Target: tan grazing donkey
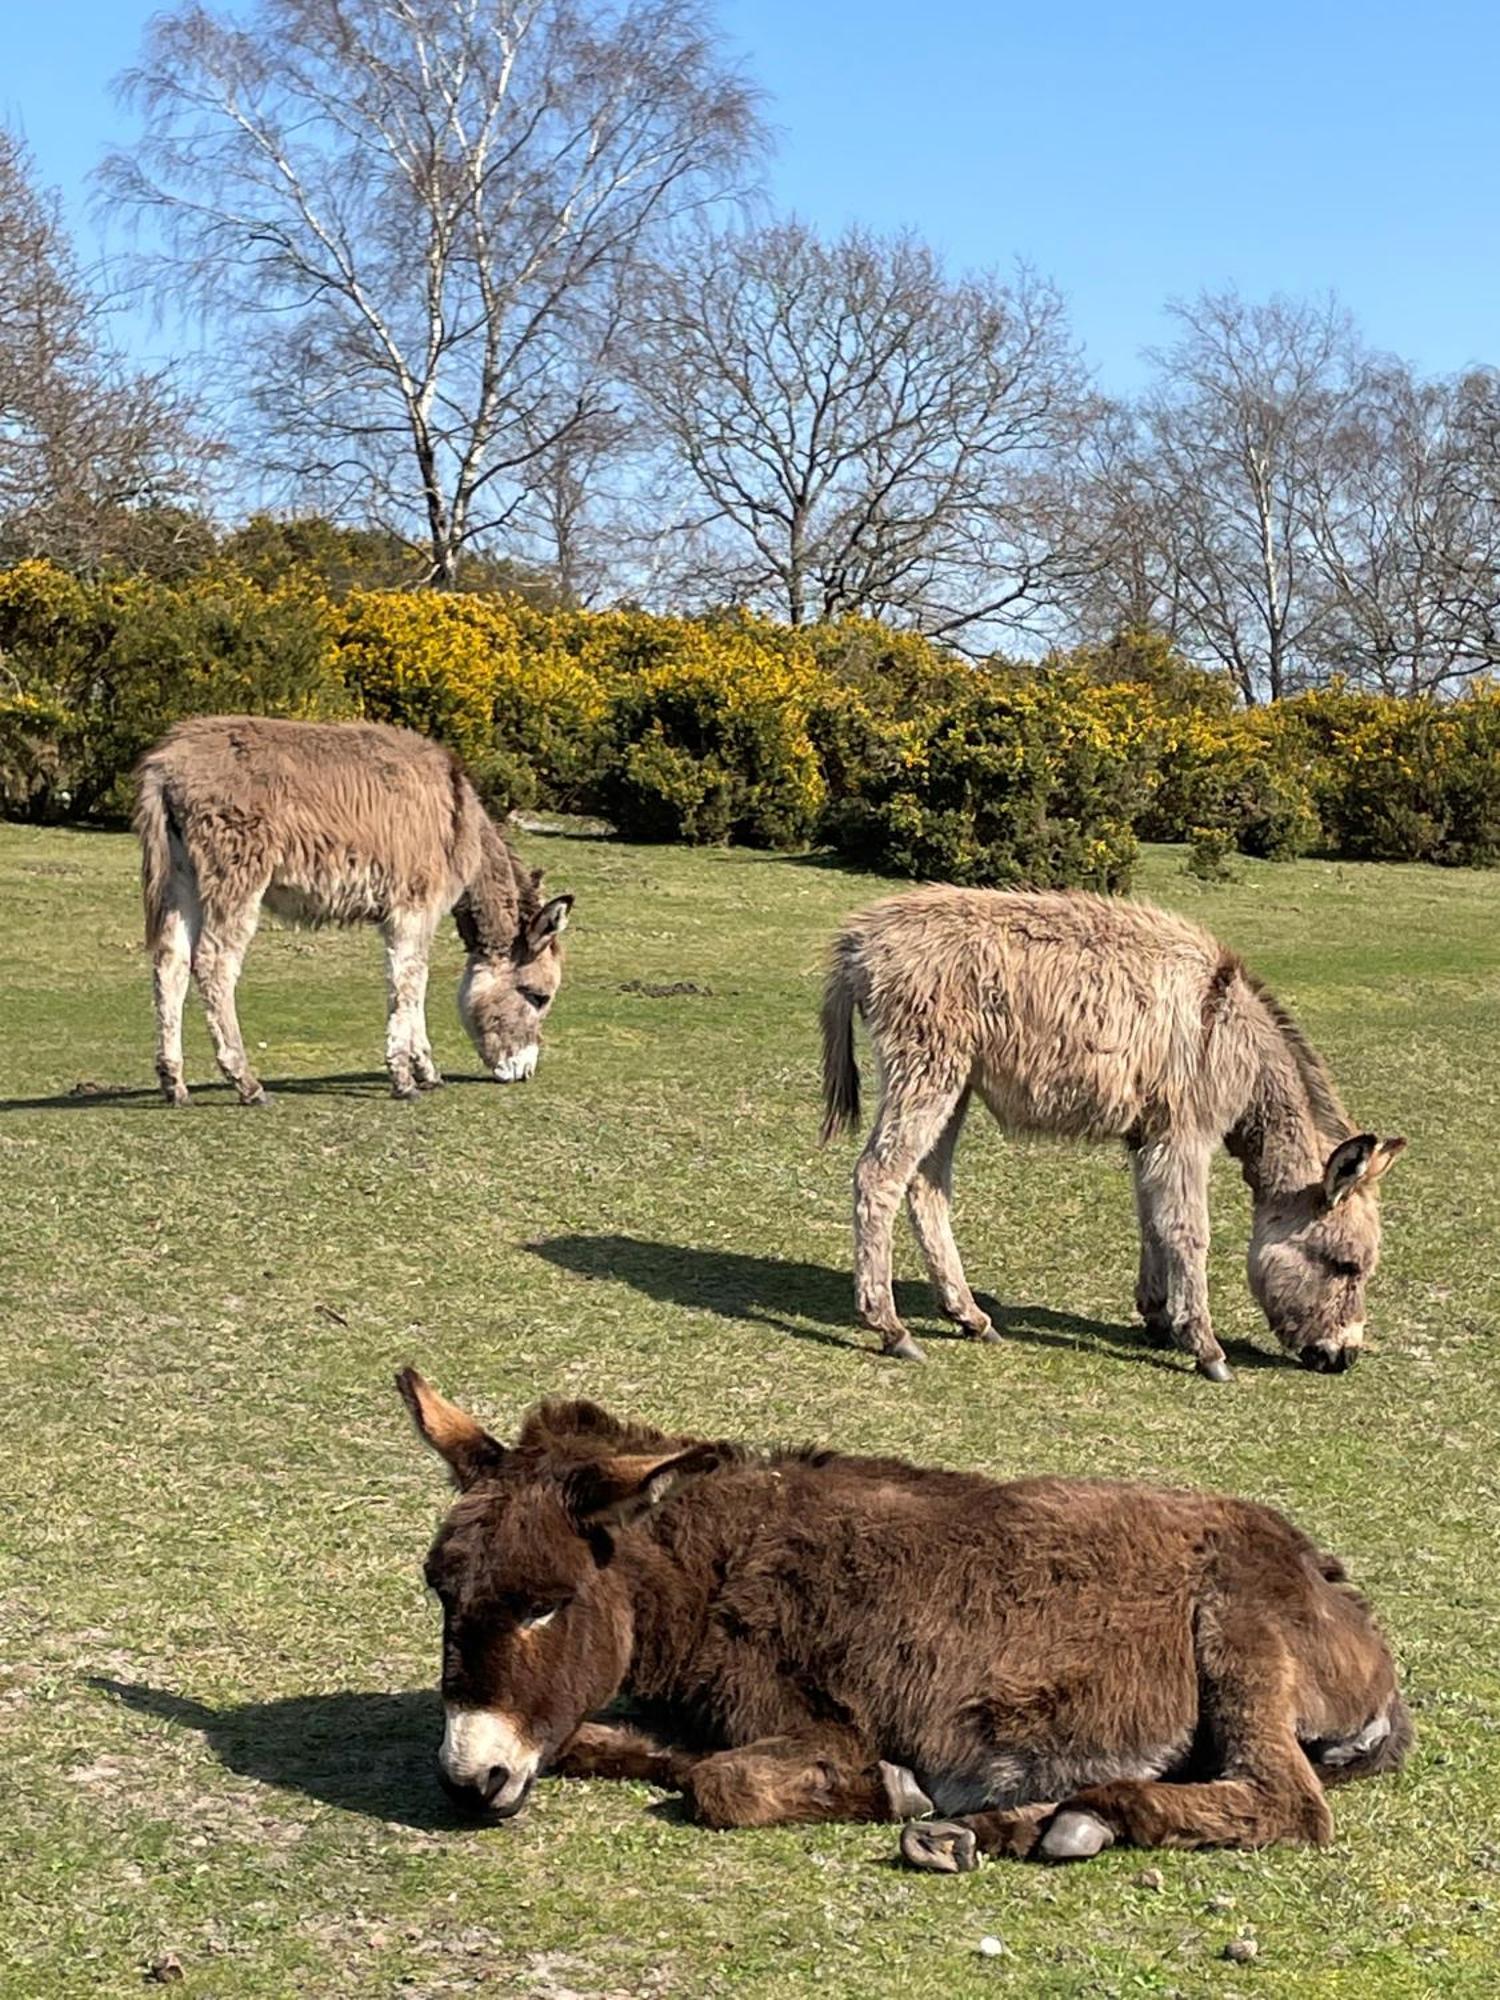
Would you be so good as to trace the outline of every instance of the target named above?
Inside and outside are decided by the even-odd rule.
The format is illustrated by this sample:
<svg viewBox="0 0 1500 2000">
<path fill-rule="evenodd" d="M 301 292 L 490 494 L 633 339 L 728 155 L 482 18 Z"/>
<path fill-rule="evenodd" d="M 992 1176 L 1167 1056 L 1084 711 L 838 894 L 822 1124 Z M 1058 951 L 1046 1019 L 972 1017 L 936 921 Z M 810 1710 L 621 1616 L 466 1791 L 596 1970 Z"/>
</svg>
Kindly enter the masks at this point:
<svg viewBox="0 0 1500 2000">
<path fill-rule="evenodd" d="M 142 843 L 147 944 L 153 960 L 158 1076 L 169 1104 L 186 1105 L 181 1022 L 190 975 L 197 977 L 219 1066 L 247 1105 L 266 1099 L 245 1052 L 235 1006 L 235 986 L 263 907 L 296 923 L 378 925 L 385 940 L 388 989 L 387 1065 L 395 1094 L 406 1099 L 441 1084 L 424 1023 L 429 951 L 437 924 L 451 910 L 468 954 L 459 994 L 460 1014 L 481 1058 L 499 1083 L 526 1080 L 537 1065 L 542 1020 L 562 980 L 561 943 L 573 896 L 541 897 L 541 871 L 527 871 L 493 824 L 452 752 L 414 733 L 382 725 L 319 723 L 249 717 L 203 717 L 177 724 L 139 763 L 135 826 Z"/>
<path fill-rule="evenodd" d="M 895 1311 L 891 1281 L 891 1229 L 903 1195 L 943 1313 L 979 1340 L 1000 1338 L 967 1285 L 950 1225 L 953 1152 L 975 1091 L 1007 1130 L 1124 1142 L 1130 1150 L 1141 1239 L 1137 1305 L 1151 1332 L 1191 1354 L 1203 1376 L 1225 1382 L 1231 1374 L 1211 1327 L 1206 1280 L 1209 1160 L 1220 1140 L 1239 1161 L 1254 1200 L 1248 1279 L 1279 1342 L 1307 1368 L 1336 1373 L 1353 1365 L 1365 1334 L 1365 1287 L 1379 1256 L 1378 1181 L 1406 1142 L 1355 1131 L 1323 1062 L 1292 1019 L 1233 953 L 1196 925 L 1143 904 L 1079 894 L 1012 893 L 933 886 L 895 896 L 848 920 L 836 941 L 822 1010 L 825 1140 L 860 1117 L 852 1019 L 865 1018 L 883 1071 L 883 1100 L 854 1177 L 856 1311 L 893 1355 L 922 1358 Z"/>
</svg>

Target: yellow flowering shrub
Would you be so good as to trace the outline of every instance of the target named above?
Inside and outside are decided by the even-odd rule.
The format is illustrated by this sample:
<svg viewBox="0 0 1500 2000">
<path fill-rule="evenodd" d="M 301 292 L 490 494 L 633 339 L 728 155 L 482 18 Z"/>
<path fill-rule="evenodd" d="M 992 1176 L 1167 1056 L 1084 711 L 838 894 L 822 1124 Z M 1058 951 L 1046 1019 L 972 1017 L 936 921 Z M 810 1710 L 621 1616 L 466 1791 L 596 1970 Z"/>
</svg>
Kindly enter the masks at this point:
<svg viewBox="0 0 1500 2000">
<path fill-rule="evenodd" d="M 599 808 L 629 838 L 699 842 L 732 841 L 776 849 L 804 844 L 812 834 L 827 791 L 807 722 L 824 684 L 814 665 L 800 650 L 778 642 L 758 620 L 731 620 L 712 625 L 686 620 L 653 620 L 649 643 L 631 644 L 609 700 L 609 754 L 595 790 Z"/>
<path fill-rule="evenodd" d="M 1128 886 L 1136 849 L 1134 819 L 1153 782 L 1156 752 L 1154 712 L 1125 688 L 1097 687 L 1037 676 L 975 673 L 928 716 L 885 729 L 886 761 L 871 771 L 860 790 L 836 802 L 825 816 L 825 835 L 849 860 L 892 873 L 978 885 L 1052 887 L 1079 885 L 1114 891 Z"/>
<path fill-rule="evenodd" d="M 966 662 L 921 638 L 862 620 L 795 629 L 737 610 L 701 619 L 550 609 L 510 596 L 357 589 L 335 603 L 307 576 L 266 585 L 235 569 L 173 585 L 139 579 L 85 582 L 41 561 L 0 571 L 0 810 L 111 819 L 129 809 L 129 772 L 138 754 L 178 716 L 229 711 L 392 720 L 452 744 L 495 809 L 533 803 L 605 814 L 627 837 L 789 846 L 820 838 L 863 866 L 958 881 L 1126 884 L 1137 835 L 1280 858 L 1318 846 L 1356 858 L 1500 863 L 1500 689 L 1481 684 L 1459 701 L 1404 701 L 1332 688 L 1260 709 L 1236 709 L 1225 677 L 1193 668 L 1161 636 L 1142 632 L 1031 664 Z"/>
</svg>

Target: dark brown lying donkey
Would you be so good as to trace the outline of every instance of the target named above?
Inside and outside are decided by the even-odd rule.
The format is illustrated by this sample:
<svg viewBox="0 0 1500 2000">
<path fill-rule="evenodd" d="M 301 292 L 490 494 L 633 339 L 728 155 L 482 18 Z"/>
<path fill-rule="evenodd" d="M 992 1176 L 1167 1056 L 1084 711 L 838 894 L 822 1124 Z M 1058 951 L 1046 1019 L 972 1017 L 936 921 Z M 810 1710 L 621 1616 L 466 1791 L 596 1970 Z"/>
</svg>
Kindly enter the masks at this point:
<svg viewBox="0 0 1500 2000">
<path fill-rule="evenodd" d="M 1109 1845 L 1246 1846 L 1330 1838 L 1326 1785 L 1399 1767 L 1412 1734 L 1387 1645 L 1338 1564 L 1277 1513 L 1249 1502 L 1138 1485 L 1043 1478 L 1000 1484 L 976 1475 L 824 1452 L 760 1454 L 618 1421 L 590 1402 L 542 1403 L 507 1448 L 408 1369 L 397 1382 L 423 1436 L 449 1464 L 461 1493 L 428 1556 L 426 1573 L 444 1608 L 442 1780 L 459 1800 L 499 1818 L 520 1812 L 538 1774 L 632 1777 L 681 1790 L 699 1820 L 715 1828 L 838 1819 L 909 1820 L 901 1845 L 908 1862 L 945 1873 L 972 1867 L 981 1853 L 1083 1859 Z M 663 1732 L 593 1718 L 620 1695 L 647 1705 Z"/>
</svg>

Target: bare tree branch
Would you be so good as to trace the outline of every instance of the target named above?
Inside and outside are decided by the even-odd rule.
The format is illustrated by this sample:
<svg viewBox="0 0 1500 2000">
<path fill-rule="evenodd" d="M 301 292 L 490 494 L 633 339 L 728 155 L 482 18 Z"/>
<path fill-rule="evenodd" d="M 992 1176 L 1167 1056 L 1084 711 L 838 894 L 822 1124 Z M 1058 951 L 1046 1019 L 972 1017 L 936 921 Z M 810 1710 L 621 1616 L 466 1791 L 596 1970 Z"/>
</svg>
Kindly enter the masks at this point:
<svg viewBox="0 0 1500 2000">
<path fill-rule="evenodd" d="M 452 582 L 464 551 L 515 518 L 569 436 L 597 424 L 601 403 L 576 385 L 594 377 L 619 327 L 619 298 L 633 267 L 671 225 L 735 186 L 760 145 L 753 92 L 722 61 L 699 0 L 632 0 L 592 10 L 567 0 L 262 0 L 245 26 L 192 3 L 152 23 L 142 64 L 123 81 L 124 97 L 143 117 L 140 139 L 105 162 L 102 185 L 116 206 L 158 231 L 150 266 L 230 338 L 224 363 L 245 383 L 271 468 L 336 514 L 351 510 L 399 529 L 421 523 L 434 583 Z"/>
<path fill-rule="evenodd" d="M 1056 293 L 1024 271 L 1012 286 L 990 276 L 949 281 L 932 251 L 912 238 L 880 239 L 858 230 L 826 243 L 799 222 L 702 236 L 688 254 L 650 273 L 649 305 L 625 364 L 648 430 L 660 441 L 659 485 L 679 495 L 667 535 L 678 556 L 675 588 L 771 606 L 794 623 L 866 612 L 957 639 L 1021 623 L 1048 602 L 1074 554 L 1056 531 L 1065 519 L 1041 473 L 1076 445 L 1090 404 Z"/>
</svg>

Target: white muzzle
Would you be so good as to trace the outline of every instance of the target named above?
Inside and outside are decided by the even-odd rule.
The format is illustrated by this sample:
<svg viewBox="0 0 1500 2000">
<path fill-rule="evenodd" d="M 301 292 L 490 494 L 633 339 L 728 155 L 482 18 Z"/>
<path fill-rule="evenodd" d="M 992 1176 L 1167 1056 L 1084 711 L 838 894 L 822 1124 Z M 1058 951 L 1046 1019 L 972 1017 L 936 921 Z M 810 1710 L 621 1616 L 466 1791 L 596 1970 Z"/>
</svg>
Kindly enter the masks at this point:
<svg viewBox="0 0 1500 2000">
<path fill-rule="evenodd" d="M 535 1073 L 539 1054 L 539 1045 L 532 1042 L 496 1064 L 493 1070 L 494 1079 L 501 1084 L 530 1080 Z"/>
<path fill-rule="evenodd" d="M 499 1711 L 445 1706 L 445 1729 L 438 1760 L 445 1775 L 455 1785 L 485 1792 L 489 1806 L 504 1813 L 520 1800 L 535 1776 L 540 1762 L 540 1750 L 526 1739 L 512 1718 Z M 492 1792 L 487 1790 L 492 1773 L 498 1770 L 506 1774 L 503 1785 Z"/>
</svg>

